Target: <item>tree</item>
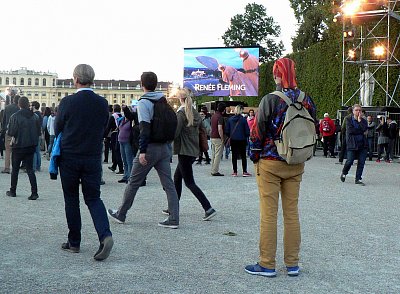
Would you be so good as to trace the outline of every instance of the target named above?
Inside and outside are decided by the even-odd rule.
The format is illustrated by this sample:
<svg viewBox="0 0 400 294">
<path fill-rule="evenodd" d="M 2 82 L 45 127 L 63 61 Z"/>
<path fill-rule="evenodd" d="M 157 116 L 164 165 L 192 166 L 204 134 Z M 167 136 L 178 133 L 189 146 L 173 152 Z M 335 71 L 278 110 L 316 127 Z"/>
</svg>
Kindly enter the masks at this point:
<svg viewBox="0 0 400 294">
<path fill-rule="evenodd" d="M 278 43 L 273 39 L 279 37 L 280 33 L 280 26 L 275 23 L 272 17 L 267 16 L 265 7 L 260 4 L 253 3 L 246 5 L 244 14 L 239 14 L 231 18 L 231 25 L 222 37 L 225 46 L 237 47 L 246 46 L 260 46 L 260 62 L 264 62 L 274 60 L 280 57 L 284 48 L 282 41 Z"/>
<path fill-rule="evenodd" d="M 308 48 L 312 45 L 327 38 L 330 24 L 332 20 L 332 1 L 326 0 L 319 1 L 313 0 L 289 0 L 291 7 L 294 11 L 295 16 L 299 24 L 299 27 L 297 31 L 297 35 L 292 39 L 292 47 L 294 52 L 300 51 Z"/>
</svg>

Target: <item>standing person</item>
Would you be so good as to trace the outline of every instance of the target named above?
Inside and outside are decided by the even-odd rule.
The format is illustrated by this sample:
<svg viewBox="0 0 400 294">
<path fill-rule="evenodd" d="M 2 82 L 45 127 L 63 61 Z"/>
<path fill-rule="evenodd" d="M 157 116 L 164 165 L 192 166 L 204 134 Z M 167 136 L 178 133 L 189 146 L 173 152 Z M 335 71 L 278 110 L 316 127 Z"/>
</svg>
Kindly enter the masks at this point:
<svg viewBox="0 0 400 294">
<path fill-rule="evenodd" d="M 385 159 L 384 157 L 385 162 L 389 162 L 389 127 L 386 120 L 384 116 L 376 116 L 379 120 L 379 124 L 376 129 L 378 133 L 378 143 L 377 141 L 378 149 L 378 157 L 376 161 L 377 162 L 379 163 L 384 150 L 385 150 Z"/>
<path fill-rule="evenodd" d="M 7 135 L 7 131 L 8 125 L 11 115 L 12 115 L 19 110 L 18 103 L 20 96 L 15 94 L 18 92 L 17 91 L 13 89 L 10 90 L 10 97 L 9 97 L 12 102 L 12 103 L 6 106 L 5 105 L 4 113 L 2 121 L 2 133 L 5 139 L 5 164 L 4 169 L 0 172 L 10 174 L 11 157 L 11 153 L 12 151 L 10 143 L 11 143 L 11 136 Z"/>
<path fill-rule="evenodd" d="M 35 149 L 38 143 L 38 139 L 41 132 L 41 125 L 38 117 L 29 110 L 29 101 L 27 97 L 20 97 L 18 103 L 20 110 L 11 116 L 7 131 L 7 135 L 13 138 L 11 146 L 12 150 L 11 157 L 12 162 L 11 183 L 10 190 L 6 192 L 6 195 L 12 197 L 16 197 L 16 191 L 18 180 L 18 176 L 21 163 L 23 160 L 25 163 L 26 171 L 28 175 L 31 187 L 31 196 L 28 197 L 29 200 L 35 200 L 39 197 L 38 194 L 37 182 L 35 174 L 33 170 L 33 161 Z"/>
<path fill-rule="evenodd" d="M 139 146 L 140 151 L 139 155 L 135 157 L 130 177 L 124 193 L 121 206 L 116 210 L 108 209 L 107 211 L 110 218 L 121 224 L 125 222 L 127 212 L 131 208 L 137 192 L 148 174 L 153 167 L 157 170 L 158 175 L 163 188 L 167 194 L 169 217 L 158 225 L 166 228 L 177 229 L 179 225 L 179 202 L 177 193 L 171 175 L 170 159 L 172 155 L 169 146 L 169 142 L 158 143 L 152 141 L 151 137 L 152 133 L 151 123 L 154 115 L 154 103 L 161 99 L 165 99 L 163 93 L 155 91 L 158 82 L 157 75 L 152 72 L 144 72 L 141 76 L 141 83 L 144 94 L 139 100 L 137 108 L 140 129 Z"/>
<path fill-rule="evenodd" d="M 47 124 L 46 128 L 49 135 L 49 143 L 47 151 L 47 159 L 49 160 L 51 155 L 53 144 L 55 139 L 55 135 L 54 124 L 56 116 L 57 110 L 57 106 L 51 113 L 47 120 Z"/>
<path fill-rule="evenodd" d="M 341 127 L 341 149 L 339 155 L 339 159 L 338 163 L 343 165 L 343 161 L 346 157 L 347 160 L 347 153 L 346 134 L 346 118 L 351 117 L 353 112 L 353 111 L 352 107 L 348 107 L 346 117 L 343 119 Z"/>
<path fill-rule="evenodd" d="M 33 169 L 36 173 L 36 171 L 40 172 L 41 170 L 41 152 L 40 147 L 42 138 L 42 134 L 41 131 L 39 135 L 38 144 L 36 150 L 34 154 L 33 165 Z M 35 101 L 34 100 L 31 104 L 31 108 L 34 114 L 36 114 L 38 117 L 40 122 L 40 126 L 42 126 L 43 122 L 43 118 L 41 113 L 39 109 L 40 109 L 40 105 L 39 102 Z"/>
<path fill-rule="evenodd" d="M 177 112 L 177 119 L 178 123 L 173 146 L 174 148 L 174 154 L 178 154 L 178 164 L 174 176 L 174 184 L 178 195 L 178 199 L 180 199 L 182 192 L 182 178 L 184 181 L 186 186 L 193 194 L 201 204 L 205 212 L 204 220 L 208 220 L 215 216 L 216 212 L 212 207 L 209 201 L 201 189 L 196 184 L 193 175 L 192 165 L 195 160 L 196 156 L 199 152 L 199 130 L 202 120 L 198 112 L 193 108 L 192 99 L 186 89 L 183 89 L 178 91 L 176 95 L 181 104 Z"/>
<path fill-rule="evenodd" d="M 110 143 L 112 154 L 112 166 L 107 168 L 114 172 L 118 165 L 118 172 L 115 174 L 124 174 L 123 168 L 123 164 L 121 155 L 120 150 L 120 145 L 118 141 L 118 134 L 119 130 L 118 127 L 121 120 L 122 120 L 121 107 L 119 104 L 114 104 L 113 109 L 113 113 L 109 119 L 107 127 L 105 133 L 111 132 L 110 137 Z"/>
<path fill-rule="evenodd" d="M 123 166 L 124 172 L 122 179 L 118 180 L 118 183 L 127 183 L 131 173 L 133 157 L 133 153 L 132 146 L 130 140 L 132 126 L 131 125 L 131 121 L 125 117 L 124 117 L 119 124 L 118 129 L 119 129 L 118 136 L 118 140 L 121 157 L 123 162 Z"/>
<path fill-rule="evenodd" d="M 49 153 L 48 152 L 49 147 L 50 143 L 50 135 L 47 128 L 47 124 L 48 120 L 52 113 L 50 107 L 45 107 L 45 109 L 43 115 L 42 128 L 42 132 L 45 142 L 45 154 Z"/>
<path fill-rule="evenodd" d="M 205 160 L 205 164 L 210 164 L 211 160 L 208 153 L 210 136 L 211 130 L 211 120 L 209 116 L 207 116 L 207 112 L 201 110 L 200 115 L 200 116 L 202 120 L 201 125 L 202 123 L 203 131 L 206 133 L 202 135 L 207 137 L 207 145 L 206 147 L 205 145 L 203 150 L 201 145 L 198 159 L 196 164 L 201 165 L 203 158 L 203 154 L 204 152 Z"/>
<path fill-rule="evenodd" d="M 371 115 L 368 115 L 367 118 L 367 124 L 368 122 L 367 131 L 368 150 L 368 153 L 369 161 L 372 161 L 373 155 L 373 148 L 375 136 L 375 131 L 376 125 Z"/>
<path fill-rule="evenodd" d="M 389 132 L 388 131 L 389 136 L 388 151 L 389 156 L 388 163 L 392 163 L 393 161 L 393 153 L 398 132 L 398 129 L 396 121 L 391 119 L 390 117 L 387 117 L 387 121 Z"/>
<path fill-rule="evenodd" d="M 242 115 L 243 111 L 243 107 L 241 105 L 237 105 L 234 110 L 235 115 L 229 118 L 225 128 L 225 132 L 229 139 L 232 152 L 232 162 L 233 170 L 232 177 L 238 177 L 237 168 L 237 162 L 239 155 L 241 159 L 242 165 L 243 177 L 248 177 L 252 175 L 247 172 L 247 168 L 246 147 L 250 132 L 248 124 L 246 120 Z"/>
<path fill-rule="evenodd" d="M 298 208 L 298 202 L 300 186 L 305 163 L 290 165 L 278 154 L 274 140 L 278 139 L 288 107 L 285 101 L 278 96 L 269 94 L 261 99 L 256 118 L 256 122 L 251 133 L 252 150 L 251 157 L 257 171 L 256 177 L 260 196 L 260 258 L 258 264 L 245 266 L 245 271 L 250 274 L 271 277 L 276 277 L 277 219 L 279 194 L 281 194 L 284 223 L 284 260 L 289 276 L 297 276 L 299 272 L 299 254 L 301 237 Z M 277 85 L 277 90 L 281 91 L 295 103 L 302 92 L 297 87 L 294 61 L 287 58 L 281 58 L 276 61 L 273 67 L 274 80 Z M 307 94 L 302 103 L 315 121 L 316 108 L 312 100 Z"/>
<path fill-rule="evenodd" d="M 61 245 L 62 249 L 76 254 L 80 251 L 81 235 L 81 217 L 79 205 L 79 183 L 81 183 L 84 201 L 90 212 L 98 237 L 100 245 L 93 259 L 100 261 L 108 257 L 114 244 L 105 207 L 100 197 L 100 187 L 102 168 L 101 158 L 102 154 L 102 142 L 104 131 L 108 121 L 108 111 L 106 99 L 94 93 L 91 86 L 94 82 L 95 73 L 92 67 L 86 64 L 80 64 L 75 67 L 73 74 L 73 82 L 78 91 L 74 94 L 63 98 L 59 105 L 55 123 L 55 131 L 56 137 L 62 133 L 61 144 L 61 154 L 59 162 L 60 175 L 64 196 L 66 217 L 69 231 L 67 242 Z"/>
<path fill-rule="evenodd" d="M 247 121 L 249 128 L 249 130 L 251 130 L 254 124 L 255 120 L 255 114 L 253 109 L 250 109 L 248 113 Z M 250 156 L 250 142 L 248 139 L 247 146 L 247 155 Z"/>
<path fill-rule="evenodd" d="M 353 106 L 353 117 L 346 117 L 346 131 L 347 153 L 347 159 L 344 165 L 340 178 L 343 183 L 355 159 L 358 159 L 356 172 L 355 183 L 362 186 L 366 185 L 362 181 L 362 175 L 367 155 L 367 150 L 368 146 L 367 139 L 365 135 L 368 125 L 367 120 L 362 117 L 361 107 L 358 103 Z"/>
<path fill-rule="evenodd" d="M 109 154 L 111 143 L 111 134 L 112 130 L 110 130 L 106 129 L 106 132 L 104 138 L 104 163 L 108 163 Z M 113 118 L 112 117 L 113 110 L 113 106 L 111 105 L 108 106 L 109 112 L 109 119 Z"/>
<path fill-rule="evenodd" d="M 212 151 L 211 166 L 212 164 L 211 171 L 211 176 L 225 176 L 219 172 L 219 167 L 221 158 L 223 154 L 223 150 L 224 148 L 223 144 L 224 140 L 224 115 L 226 108 L 226 104 L 222 102 L 218 103 L 217 110 L 211 117 L 211 145 Z"/>
<path fill-rule="evenodd" d="M 324 118 L 320 123 L 320 133 L 322 134 L 323 138 L 323 148 L 324 156 L 328 158 L 328 150 L 329 148 L 330 158 L 336 158 L 334 153 L 335 145 L 335 122 L 330 118 L 328 113 L 324 113 Z"/>
</svg>

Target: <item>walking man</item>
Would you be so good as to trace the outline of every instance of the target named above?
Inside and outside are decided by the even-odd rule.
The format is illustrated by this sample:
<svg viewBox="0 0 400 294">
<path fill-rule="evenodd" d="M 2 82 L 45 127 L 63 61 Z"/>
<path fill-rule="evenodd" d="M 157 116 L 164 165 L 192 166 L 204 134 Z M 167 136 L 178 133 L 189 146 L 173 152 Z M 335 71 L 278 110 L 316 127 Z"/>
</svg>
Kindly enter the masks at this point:
<svg viewBox="0 0 400 294">
<path fill-rule="evenodd" d="M 366 132 L 368 127 L 368 124 L 366 119 L 362 117 L 362 110 L 360 104 L 355 104 L 353 107 L 353 116 L 350 117 L 346 117 L 346 131 L 347 153 L 347 159 L 343 168 L 340 178 L 342 182 L 345 182 L 346 177 L 355 159 L 358 159 L 356 172 L 355 183 L 362 186 L 366 186 L 362 181 L 362 175 L 368 151 L 368 144 L 366 136 Z"/>
<path fill-rule="evenodd" d="M 167 194 L 169 217 L 157 225 L 168 228 L 177 229 L 179 225 L 179 202 L 178 197 L 171 174 L 170 160 L 172 155 L 171 150 L 169 146 L 170 142 L 152 142 L 151 135 L 152 130 L 151 123 L 154 113 L 154 103 L 164 97 L 163 93 L 155 91 L 158 82 L 157 75 L 152 72 L 144 72 L 141 76 L 141 82 L 144 94 L 138 102 L 137 108 L 140 131 L 139 140 L 139 154 L 134 158 L 131 174 L 123 196 L 122 203 L 118 210 L 108 209 L 107 212 L 110 218 L 121 224 L 125 222 L 127 212 L 131 208 L 137 192 L 139 188 L 145 180 L 147 175 L 153 167 L 157 170 L 162 186 Z"/>
<path fill-rule="evenodd" d="M 33 162 L 34 154 L 38 141 L 39 136 L 41 133 L 41 125 L 38 117 L 33 112 L 29 110 L 29 101 L 27 97 L 21 97 L 18 101 L 19 110 L 10 117 L 7 131 L 7 135 L 12 138 L 11 143 L 12 154 L 11 157 L 12 163 L 11 182 L 11 186 L 10 190 L 6 192 L 6 195 L 12 197 L 16 197 L 16 192 L 19 170 L 22 162 L 25 163 L 26 170 L 31 186 L 31 196 L 27 198 L 30 200 L 35 200 L 39 197 L 36 178 L 33 168 Z"/>
<path fill-rule="evenodd" d="M 278 153 L 274 140 L 279 137 L 279 133 L 283 125 L 288 107 L 285 101 L 275 94 L 269 94 L 262 98 L 256 117 L 256 121 L 251 133 L 251 140 L 252 144 L 251 159 L 255 163 L 256 175 L 260 200 L 260 239 L 259 243 L 260 255 L 259 262 L 245 267 L 245 271 L 250 274 L 271 277 L 276 277 L 277 218 L 279 199 L 279 194 L 281 195 L 284 220 L 284 260 L 288 276 L 297 276 L 299 272 L 299 254 L 301 237 L 298 208 L 299 190 L 305 163 L 289 165 Z M 273 67 L 273 73 L 278 92 L 282 91 L 291 101 L 296 102 L 302 92 L 297 87 L 294 62 L 287 58 L 277 59 Z M 303 106 L 315 121 L 315 105 L 310 97 L 306 95 L 302 102 Z"/>
<path fill-rule="evenodd" d="M 95 73 L 92 67 L 86 64 L 80 64 L 74 68 L 73 81 L 77 90 L 75 94 L 65 97 L 61 100 L 55 122 L 55 133 L 57 138 L 61 133 L 61 153 L 59 165 L 60 169 L 60 175 L 64 196 L 66 217 L 69 231 L 67 242 L 62 244 L 61 249 L 77 254 L 80 250 L 81 236 L 81 218 L 79 204 L 79 186 L 81 182 L 84 201 L 90 212 L 100 243 L 99 249 L 94 256 L 94 260 L 103 260 L 108 257 L 113 246 L 113 240 L 105 207 L 100 197 L 100 187 L 102 168 L 101 163 L 103 134 L 109 118 L 107 100 L 93 92 L 91 86 L 94 82 Z"/>
</svg>

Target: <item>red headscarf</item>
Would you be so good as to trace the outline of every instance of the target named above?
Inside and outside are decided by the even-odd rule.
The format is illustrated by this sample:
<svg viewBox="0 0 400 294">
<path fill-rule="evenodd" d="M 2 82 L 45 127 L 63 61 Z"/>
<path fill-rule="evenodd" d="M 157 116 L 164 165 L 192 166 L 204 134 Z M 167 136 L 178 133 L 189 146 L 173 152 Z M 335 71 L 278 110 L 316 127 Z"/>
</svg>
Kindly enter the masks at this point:
<svg viewBox="0 0 400 294">
<path fill-rule="evenodd" d="M 297 88 L 296 76 L 295 71 L 295 62 L 292 60 L 288 58 L 282 58 L 277 60 L 274 64 L 273 69 L 273 73 L 274 77 L 278 77 L 282 79 L 281 84 L 282 88 L 289 88 L 293 89 Z"/>
</svg>

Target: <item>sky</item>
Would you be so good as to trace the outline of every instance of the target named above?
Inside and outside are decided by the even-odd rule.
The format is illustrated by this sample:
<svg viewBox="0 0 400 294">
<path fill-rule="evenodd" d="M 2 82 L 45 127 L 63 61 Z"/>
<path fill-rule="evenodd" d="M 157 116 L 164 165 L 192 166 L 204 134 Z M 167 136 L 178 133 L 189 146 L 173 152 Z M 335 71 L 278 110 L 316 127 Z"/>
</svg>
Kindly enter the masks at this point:
<svg viewBox="0 0 400 294">
<path fill-rule="evenodd" d="M 187 0 L 140 0 L 136 1 L 126 0 L 71 0 L 67 1 L 53 0 L 14 0 L 1 2 L 2 15 L 1 19 L 3 31 L 3 45 L 0 52 L 0 71 L 14 70 L 24 67 L 31 70 L 57 73 L 59 78 L 64 79 L 71 78 L 74 67 L 80 63 L 90 64 L 96 72 L 96 79 L 138 80 L 143 71 L 152 71 L 157 74 L 159 80 L 182 84 L 184 56 L 184 48 L 197 47 L 220 47 L 225 46 L 221 37 L 230 26 L 230 19 L 237 14 L 243 14 L 248 3 L 262 4 L 266 9 L 267 15 L 273 17 L 275 22 L 281 26 L 281 36 L 277 39 L 283 41 L 287 53 L 291 52 L 291 39 L 296 33 L 297 23 L 288 0 L 203 0 L 199 1 Z"/>
</svg>

